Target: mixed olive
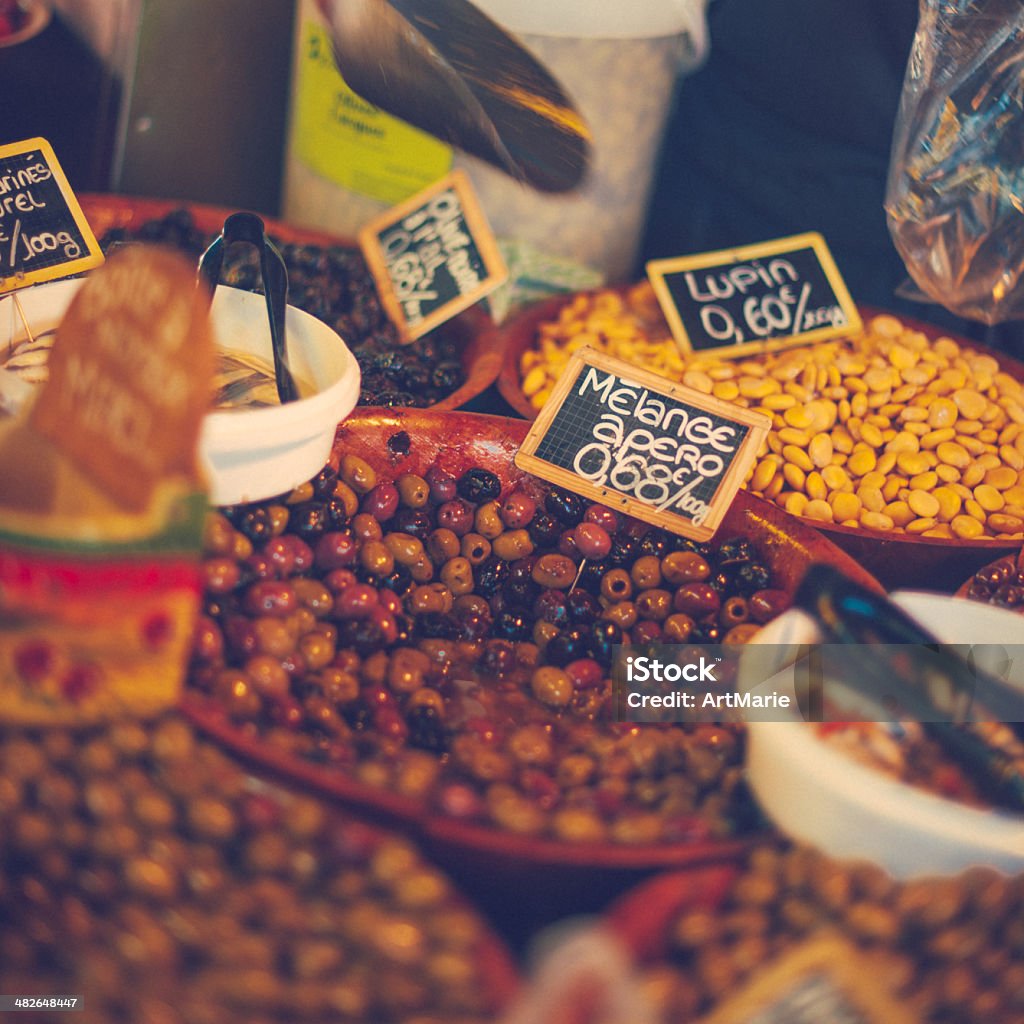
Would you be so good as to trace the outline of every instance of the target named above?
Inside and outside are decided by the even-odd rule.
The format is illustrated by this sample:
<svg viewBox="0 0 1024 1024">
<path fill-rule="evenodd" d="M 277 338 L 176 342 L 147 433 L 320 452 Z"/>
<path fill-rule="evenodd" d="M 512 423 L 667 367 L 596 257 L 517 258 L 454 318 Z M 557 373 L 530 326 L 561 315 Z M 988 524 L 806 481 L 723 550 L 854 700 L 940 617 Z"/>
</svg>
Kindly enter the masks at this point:
<svg viewBox="0 0 1024 1024">
<path fill-rule="evenodd" d="M 492 940 L 479 918 L 458 899 L 449 881 L 405 841 L 329 814 L 319 802 L 259 783 L 195 733 L 184 719 L 172 714 L 148 725 L 127 720 L 86 732 L 0 731 L 0 992 L 75 994 L 84 998 L 83 1022 L 157 1024 L 282 1024 L 372 1021 L 463 1024 L 494 1019 L 497 993 L 481 952 Z"/>
<path fill-rule="evenodd" d="M 204 610 L 196 638 L 190 684 L 234 722 L 290 754 L 454 817 L 518 833 L 574 841 L 653 842 L 734 834 L 756 821 L 742 782 L 742 734 L 737 725 L 684 723 L 645 725 L 615 721 L 609 670 L 615 645 L 630 643 L 740 643 L 789 604 L 749 539 L 736 537 L 714 546 L 694 543 L 528 477 L 506 488 L 491 470 L 472 465 L 455 474 L 434 463 L 423 474 L 379 472 L 359 456 L 343 451 L 316 478 L 279 500 L 223 509 L 211 516 L 206 537 Z M 408 450 L 409 437 L 400 431 L 387 441 L 390 452 Z"/>
<path fill-rule="evenodd" d="M 1009 555 L 995 561 L 984 567 L 973 576 L 968 585 L 966 593 L 967 599 L 993 604 L 1013 610 L 1024 611 L 1024 552 L 1017 556 Z"/>
<path fill-rule="evenodd" d="M 656 1019 L 666 1023 L 694 1019 L 737 992 L 745 981 L 799 944 L 822 932 L 839 933 L 858 948 L 869 964 L 870 982 L 925 1024 L 959 1024 L 984 1021 L 993 1024 L 1017 1024 L 1024 1019 L 1024 876 L 1010 877 L 980 866 L 958 876 L 898 882 L 875 865 L 864 862 L 837 862 L 810 848 L 779 845 L 756 848 L 719 906 L 687 905 L 667 926 L 662 956 L 645 970 L 643 988 L 657 1009 Z"/>
<path fill-rule="evenodd" d="M 341 245 L 320 246 L 288 242 L 273 238 L 288 268 L 289 303 L 325 322 L 343 338 L 359 362 L 362 378 L 359 405 L 426 407 L 446 398 L 465 383 L 461 346 L 449 330 L 439 329 L 410 344 L 399 344 L 397 332 L 381 306 L 372 276 L 358 248 Z M 198 228 L 190 210 L 179 209 L 131 228 L 112 228 L 99 240 L 104 252 L 115 244 L 138 240 L 169 245 L 198 258 L 214 238 Z M 257 254 L 250 247 L 226 253 L 223 283 L 250 290 L 260 290 L 261 284 Z"/>
</svg>

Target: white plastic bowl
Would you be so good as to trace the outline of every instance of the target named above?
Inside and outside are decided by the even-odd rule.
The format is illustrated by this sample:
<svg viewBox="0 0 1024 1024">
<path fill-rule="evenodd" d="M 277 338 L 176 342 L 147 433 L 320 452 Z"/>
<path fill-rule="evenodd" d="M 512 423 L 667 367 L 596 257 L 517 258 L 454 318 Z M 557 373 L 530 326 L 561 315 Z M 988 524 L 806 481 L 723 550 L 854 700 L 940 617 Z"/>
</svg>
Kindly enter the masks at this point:
<svg viewBox="0 0 1024 1024">
<path fill-rule="evenodd" d="M 314 394 L 283 406 L 210 412 L 203 422 L 199 454 L 207 476 L 211 503 L 225 505 L 270 497 L 287 491 L 318 473 L 329 457 L 337 425 L 357 405 L 360 388 L 360 370 L 354 356 L 337 333 L 316 318 L 290 305 L 285 316 L 290 366 L 295 376 L 315 386 Z M 270 362 L 272 358 L 265 301 L 262 295 L 222 286 L 216 291 L 210 314 L 218 346 L 251 352 Z M 81 283 L 81 278 L 40 285 L 18 292 L 19 301 L 33 332 L 39 333 L 58 325 Z M 16 336 L 21 333 L 15 319 Z"/>
<path fill-rule="evenodd" d="M 897 878 L 957 873 L 973 865 L 986 865 L 1010 873 L 1024 872 L 1024 816 L 970 807 L 904 783 L 850 758 L 840 749 L 820 739 L 813 726 L 795 718 L 790 721 L 749 721 L 746 773 L 752 790 L 763 810 L 783 833 L 816 847 L 836 858 L 864 858 L 878 863 Z M 936 594 L 907 591 L 891 595 L 894 601 L 946 644 L 1024 644 L 1024 617 L 1004 609 Z M 782 654 L 781 645 L 813 644 L 821 639 L 812 618 L 792 609 L 756 634 L 755 645 L 780 645 L 770 652 L 750 649 L 752 661 L 741 667 L 741 678 L 764 680 L 768 663 Z M 792 672 L 784 669 L 761 688 L 792 692 Z M 1013 664 L 1007 679 L 1024 687 L 1024 664 Z"/>
</svg>

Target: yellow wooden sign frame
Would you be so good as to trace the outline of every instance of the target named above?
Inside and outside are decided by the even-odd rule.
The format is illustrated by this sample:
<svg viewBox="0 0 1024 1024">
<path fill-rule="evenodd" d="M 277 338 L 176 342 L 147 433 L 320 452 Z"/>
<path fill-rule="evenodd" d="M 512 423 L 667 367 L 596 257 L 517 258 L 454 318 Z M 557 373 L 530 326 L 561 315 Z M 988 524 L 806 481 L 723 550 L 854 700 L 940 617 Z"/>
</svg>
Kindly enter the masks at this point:
<svg viewBox="0 0 1024 1024">
<path fill-rule="evenodd" d="M 413 341 L 477 302 L 504 282 L 508 276 L 508 270 L 478 199 L 465 172 L 457 168 L 430 186 L 366 224 L 358 233 L 358 242 L 376 283 L 382 305 L 396 327 L 403 342 Z M 433 197 L 453 188 L 458 197 L 466 226 L 483 261 L 486 274 L 478 286 L 448 302 L 413 325 L 407 319 L 394 289 L 380 242 L 380 234 L 424 205 Z"/>
<path fill-rule="evenodd" d="M 707 540 L 715 534 L 771 427 L 770 419 L 762 414 L 703 393 L 585 346 L 576 352 L 566 366 L 514 458 L 518 467 L 541 478 L 636 518 L 699 541 Z M 702 524 L 689 524 L 685 518 L 612 488 L 595 484 L 576 474 L 537 457 L 535 453 L 585 366 L 591 367 L 614 374 L 625 386 L 635 386 L 660 396 L 683 402 L 692 407 L 749 428 L 709 503 L 710 511 Z"/>
<path fill-rule="evenodd" d="M 681 257 L 648 261 L 646 271 L 667 322 L 684 358 L 695 356 L 713 356 L 719 358 L 731 358 L 775 351 L 857 333 L 862 327 L 861 317 L 823 236 L 817 232 L 808 232 L 761 243 Z M 809 248 L 814 251 L 847 322 L 841 325 L 832 325 L 797 334 L 756 340 L 712 348 L 694 349 L 666 279 L 668 275 L 711 267 L 725 267 L 771 256 L 779 256 Z"/>
<path fill-rule="evenodd" d="M 86 254 L 69 261 L 35 271 L 30 270 L 16 272 L 6 277 L 0 276 L 0 294 L 5 294 L 33 284 L 65 278 L 96 267 L 104 262 L 104 256 L 51 145 L 45 138 L 36 137 L 0 147 L 0 159 L 38 150 L 59 189 L 75 225 L 86 245 Z"/>
<path fill-rule="evenodd" d="M 835 930 L 826 930 L 800 944 L 769 965 L 735 995 L 729 998 L 708 1017 L 701 1018 L 699 1024 L 746 1024 L 798 984 L 802 978 L 819 974 L 824 975 L 862 1015 L 876 1024 L 919 1024 L 918 1018 L 896 1002 L 879 984 L 879 980 L 856 946 Z"/>
</svg>

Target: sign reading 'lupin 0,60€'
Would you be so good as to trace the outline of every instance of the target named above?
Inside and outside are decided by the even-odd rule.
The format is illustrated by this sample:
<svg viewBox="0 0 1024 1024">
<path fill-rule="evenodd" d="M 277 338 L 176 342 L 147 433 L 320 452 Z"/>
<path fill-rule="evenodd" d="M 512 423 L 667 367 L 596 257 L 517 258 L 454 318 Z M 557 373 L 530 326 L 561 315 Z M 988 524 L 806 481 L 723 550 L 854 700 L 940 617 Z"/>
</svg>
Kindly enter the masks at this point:
<svg viewBox="0 0 1024 1024">
<path fill-rule="evenodd" d="M 104 258 L 50 144 L 43 138 L 33 138 L 0 147 L 0 295 L 32 284 L 64 277 L 90 269 L 102 263 Z"/>
<path fill-rule="evenodd" d="M 696 391 L 585 347 L 573 356 L 515 457 L 517 467 L 630 515 L 698 540 L 706 540 L 715 533 L 770 428 L 768 417 Z"/>
<path fill-rule="evenodd" d="M 647 263 L 647 273 L 676 341 L 686 355 L 696 352 L 726 358 L 814 342 L 857 331 L 862 321 L 822 235 L 812 232 L 748 246 Z"/>
</svg>

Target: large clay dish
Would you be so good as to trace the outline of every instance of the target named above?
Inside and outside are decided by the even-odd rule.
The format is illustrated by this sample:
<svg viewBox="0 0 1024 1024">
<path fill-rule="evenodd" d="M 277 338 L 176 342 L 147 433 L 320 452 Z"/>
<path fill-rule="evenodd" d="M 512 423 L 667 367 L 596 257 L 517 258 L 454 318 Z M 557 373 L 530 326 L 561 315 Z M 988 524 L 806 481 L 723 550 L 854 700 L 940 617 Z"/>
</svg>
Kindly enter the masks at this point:
<svg viewBox="0 0 1024 1024">
<path fill-rule="evenodd" d="M 968 578 L 984 565 L 1020 548 L 1020 541 L 991 538 L 972 540 L 930 538 L 898 532 L 871 531 L 860 528 L 814 522 L 814 526 L 827 535 L 889 589 L 918 587 L 952 592 L 961 580 Z M 533 347 L 540 324 L 553 319 L 572 296 L 558 296 L 531 307 L 503 326 L 488 329 L 488 343 L 504 349 L 504 361 L 496 383 L 500 394 L 515 410 L 529 420 L 538 414 L 522 391 L 519 367 L 523 353 Z M 931 339 L 951 335 L 959 344 L 983 351 L 992 356 L 1004 371 L 1024 381 L 1024 364 L 971 340 L 954 335 L 940 328 L 898 314 L 899 319 L 914 330 L 919 330 Z M 862 317 L 866 320 L 885 311 L 861 306 Z"/>
<path fill-rule="evenodd" d="M 383 822 L 405 828 L 446 864 L 487 869 L 493 875 L 541 878 L 538 872 L 553 871 L 551 878 L 585 877 L 587 870 L 645 870 L 732 860 L 750 844 L 747 839 L 718 842 L 701 841 L 636 845 L 568 843 L 551 839 L 517 836 L 491 827 L 442 816 L 420 802 L 358 782 L 345 774 L 286 754 L 261 742 L 251 731 L 232 725 L 220 711 L 192 696 L 187 703 L 187 714 L 203 729 L 240 756 L 304 787 Z M 524 475 L 511 462 L 530 425 L 525 421 L 470 413 L 367 409 L 357 409 L 338 429 L 337 444 L 346 452 L 361 456 L 383 474 L 421 473 L 435 461 L 457 475 L 473 464 L 494 471 L 506 486 Z M 771 504 L 740 491 L 721 528 L 720 537 L 742 535 L 753 538 L 779 586 L 792 592 L 810 563 L 830 563 L 876 591 L 880 585 L 842 551 L 815 530 Z M 386 440 L 400 431 L 409 435 L 408 455 L 390 455 Z"/>
<path fill-rule="evenodd" d="M 459 343 L 466 380 L 460 388 L 429 408 L 440 410 L 460 408 L 485 391 L 496 379 L 503 363 L 503 354 L 498 345 L 501 340 L 486 331 L 492 325 L 488 315 L 477 305 L 449 321 L 439 329 Z M 90 226 L 98 239 L 112 228 L 136 228 L 147 221 L 161 218 L 175 209 L 188 209 L 200 230 L 214 234 L 219 233 L 227 216 L 236 211 L 223 207 L 172 200 L 85 193 L 79 200 Z M 263 217 L 268 234 L 285 242 L 327 247 L 339 245 L 356 247 L 353 240 L 295 226 L 273 218 Z"/>
</svg>

